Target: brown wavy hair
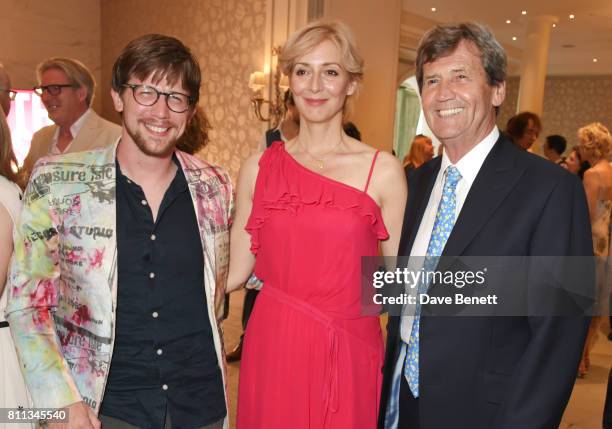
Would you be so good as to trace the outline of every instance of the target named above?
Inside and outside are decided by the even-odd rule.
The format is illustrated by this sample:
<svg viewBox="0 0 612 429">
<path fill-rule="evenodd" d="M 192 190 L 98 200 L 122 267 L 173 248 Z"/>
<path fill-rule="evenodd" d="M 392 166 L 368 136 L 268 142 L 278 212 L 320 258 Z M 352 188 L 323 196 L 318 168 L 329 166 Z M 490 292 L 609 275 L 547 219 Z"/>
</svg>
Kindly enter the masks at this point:
<svg viewBox="0 0 612 429">
<path fill-rule="evenodd" d="M 181 136 L 177 142 L 176 148 L 184 152 L 191 154 L 195 154 L 204 148 L 207 144 L 209 140 L 209 132 L 212 127 L 205 113 L 201 107 L 197 105 L 193 116 L 188 123 L 183 134 Z"/>
<path fill-rule="evenodd" d="M 9 180 L 19 185 L 21 181 L 18 174 L 15 170 L 18 164 L 13 150 L 10 130 L 3 111 L 0 108 L 0 141 L 1 145 L 0 150 L 0 174 Z"/>
</svg>

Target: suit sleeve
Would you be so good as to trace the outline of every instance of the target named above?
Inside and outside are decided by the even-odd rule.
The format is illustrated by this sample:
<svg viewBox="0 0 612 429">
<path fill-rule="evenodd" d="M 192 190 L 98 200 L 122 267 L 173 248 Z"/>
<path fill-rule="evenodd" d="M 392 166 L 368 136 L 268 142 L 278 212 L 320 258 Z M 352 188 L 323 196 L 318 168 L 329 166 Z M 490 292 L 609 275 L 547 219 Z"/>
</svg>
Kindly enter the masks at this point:
<svg viewBox="0 0 612 429">
<path fill-rule="evenodd" d="M 501 429 L 557 428 L 572 391 L 588 328 L 590 318 L 581 316 L 535 316 L 527 318 L 532 338 L 513 377 L 512 388 L 495 427 Z M 585 194 L 581 183 L 573 177 L 565 175 L 549 197 L 532 238 L 530 254 L 537 256 L 592 256 L 592 241 L 589 217 Z M 529 287 L 533 286 L 530 280 Z"/>
<path fill-rule="evenodd" d="M 38 133 L 35 133 L 32 138 L 29 150 L 27 155 L 23 162 L 23 165 L 21 169 L 21 173 L 26 181 L 29 179 L 33 171 L 34 165 L 36 163 L 38 155 L 37 154 L 37 140 Z"/>
<path fill-rule="evenodd" d="M 57 223 L 53 221 L 54 213 L 53 207 L 49 203 L 49 185 L 45 183 L 45 165 L 38 165 L 26 191 L 26 195 L 20 217 L 15 225 L 14 236 L 14 253 L 9 272 L 8 287 L 9 299 L 7 310 L 7 316 L 24 377 L 36 407 L 45 408 L 60 408 L 82 400 L 62 353 L 56 333 L 53 317 L 54 310 L 57 306 L 60 291 L 59 246 Z"/>
</svg>

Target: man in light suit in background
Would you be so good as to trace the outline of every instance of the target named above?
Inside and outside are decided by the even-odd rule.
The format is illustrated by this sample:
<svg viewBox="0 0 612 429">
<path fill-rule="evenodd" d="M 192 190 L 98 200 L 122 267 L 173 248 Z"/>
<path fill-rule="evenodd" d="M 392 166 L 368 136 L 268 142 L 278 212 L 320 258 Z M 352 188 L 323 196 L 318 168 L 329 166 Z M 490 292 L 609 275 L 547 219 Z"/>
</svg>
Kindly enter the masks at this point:
<svg viewBox="0 0 612 429">
<path fill-rule="evenodd" d="M 399 253 L 411 258 L 426 257 L 424 266 L 441 256 L 451 260 L 457 257 L 557 257 L 592 256 L 590 224 L 584 191 L 578 179 L 557 166 L 514 145 L 495 125 L 496 111 L 505 98 L 506 53 L 487 28 L 477 23 L 439 25 L 425 34 L 417 52 L 417 78 L 425 117 L 431 130 L 444 146 L 444 154 L 420 166 L 411 178 Z M 553 317 L 547 313 L 541 316 L 526 311 L 522 314 L 494 316 L 495 310 L 480 316 L 432 316 L 432 306 L 426 303 L 411 316 L 389 318 L 379 428 L 399 429 L 552 429 L 558 427 L 574 383 L 588 324 L 587 317 Z M 528 284 L 513 283 L 506 289 L 511 297 L 522 286 L 538 291 L 547 285 L 548 277 L 529 278 Z M 440 284 L 434 281 L 429 287 L 428 292 Z"/>
<path fill-rule="evenodd" d="M 31 145 L 23 167 L 29 176 L 36 161 L 43 156 L 84 151 L 100 147 L 106 147 L 116 142 L 121 133 L 121 127 L 98 116 L 90 107 L 94 96 L 95 82 L 91 73 L 81 62 L 69 58 L 55 57 L 43 61 L 37 68 L 37 74 L 39 85 L 35 88 L 48 112 L 48 116 L 55 124 L 42 128 L 33 135 Z"/>
</svg>

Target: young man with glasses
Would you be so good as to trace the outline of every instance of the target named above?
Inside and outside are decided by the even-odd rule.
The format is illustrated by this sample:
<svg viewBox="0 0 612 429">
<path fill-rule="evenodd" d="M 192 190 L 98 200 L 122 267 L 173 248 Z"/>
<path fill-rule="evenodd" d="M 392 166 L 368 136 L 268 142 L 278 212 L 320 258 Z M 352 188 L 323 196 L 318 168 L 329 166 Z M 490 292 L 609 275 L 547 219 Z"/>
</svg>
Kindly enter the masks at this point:
<svg viewBox="0 0 612 429">
<path fill-rule="evenodd" d="M 116 142 L 119 137 L 121 130 L 119 126 L 102 118 L 91 109 L 91 104 L 94 96 L 95 82 L 91 73 L 81 62 L 69 58 L 55 57 L 43 61 L 37 68 L 38 86 L 34 88 L 48 112 L 48 116 L 55 123 L 36 132 L 33 136 L 29 152 L 24 162 L 24 168 L 30 175 L 35 164 L 38 159 L 49 154 L 58 154 L 83 151 L 111 145 Z"/>
<path fill-rule="evenodd" d="M 201 79 L 199 65 L 188 49 L 176 38 L 148 34 L 128 43 L 113 67 L 112 99 L 124 122 L 119 143 L 108 148 L 44 158 L 35 170 L 26 193 L 24 209 L 16 229 L 15 255 L 9 277 L 10 300 L 8 318 L 25 377 L 36 407 L 69 409 L 69 428 L 166 428 L 227 428 L 226 371 L 220 327 L 228 263 L 229 233 L 232 191 L 229 177 L 223 170 L 174 148 L 197 107 Z"/>
</svg>

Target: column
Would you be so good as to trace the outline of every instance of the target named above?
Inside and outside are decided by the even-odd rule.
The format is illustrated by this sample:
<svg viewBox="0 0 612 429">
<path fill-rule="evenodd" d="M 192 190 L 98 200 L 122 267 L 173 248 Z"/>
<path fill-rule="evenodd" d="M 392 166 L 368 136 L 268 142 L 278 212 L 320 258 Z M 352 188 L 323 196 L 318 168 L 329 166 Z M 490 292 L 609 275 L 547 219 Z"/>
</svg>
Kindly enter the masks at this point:
<svg viewBox="0 0 612 429">
<path fill-rule="evenodd" d="M 531 111 L 541 116 L 543 111 L 543 103 L 550 37 L 550 34 L 553 24 L 558 22 L 558 18 L 554 16 L 548 16 L 544 15 L 530 18 L 527 25 L 526 39 L 522 58 L 520 83 L 518 101 L 517 112 L 526 111 Z"/>
</svg>

